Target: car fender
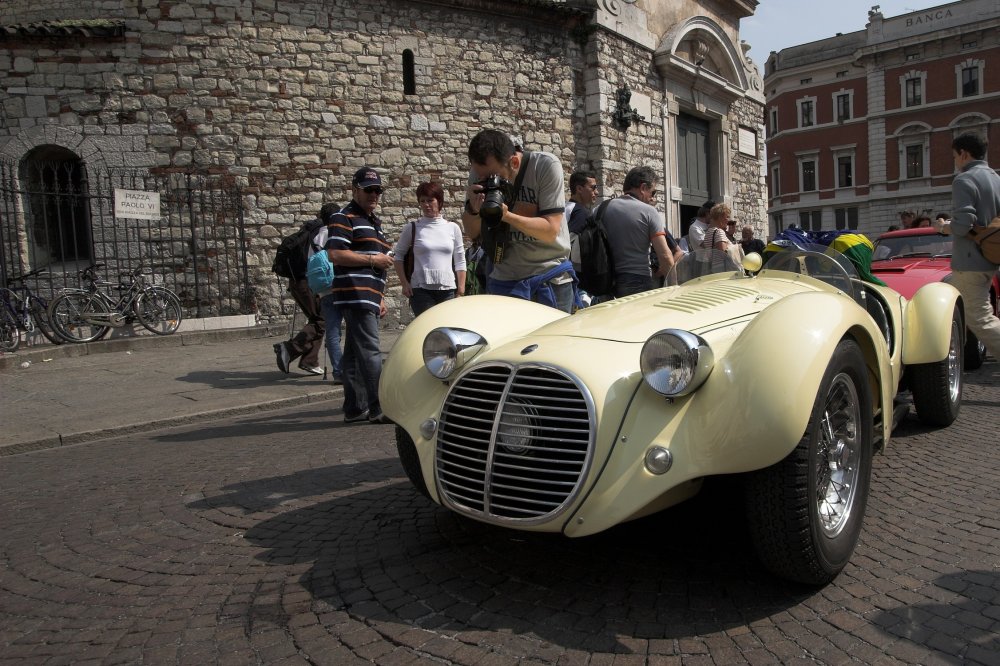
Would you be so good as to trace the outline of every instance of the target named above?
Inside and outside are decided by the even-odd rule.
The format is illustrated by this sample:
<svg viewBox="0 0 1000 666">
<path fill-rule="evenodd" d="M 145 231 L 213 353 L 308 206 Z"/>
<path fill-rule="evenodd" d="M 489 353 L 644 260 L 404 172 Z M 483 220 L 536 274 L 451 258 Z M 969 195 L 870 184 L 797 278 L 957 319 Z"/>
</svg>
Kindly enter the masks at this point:
<svg viewBox="0 0 1000 666">
<path fill-rule="evenodd" d="M 504 342 L 513 337 L 522 335 L 569 315 L 553 308 L 529 301 L 503 296 L 477 295 L 449 300 L 435 306 L 414 319 L 397 340 L 383 366 L 379 384 L 380 403 L 386 416 L 407 431 L 413 440 L 425 475 L 425 482 L 429 491 L 437 499 L 435 483 L 427 474 L 433 470 L 434 443 L 420 435 L 420 424 L 431 415 L 436 417 L 446 391 L 445 382 L 432 376 L 425 368 L 422 353 L 424 339 L 429 332 L 438 327 L 464 328 L 479 334 L 489 343 Z"/>
<path fill-rule="evenodd" d="M 566 534 L 574 537 L 594 533 L 646 512 L 667 493 L 704 476 L 745 472 L 773 465 L 787 456 L 797 445 L 805 431 L 822 378 L 840 340 L 849 335 L 858 341 L 874 378 L 873 395 L 883 405 L 891 405 L 893 391 L 890 362 L 885 343 L 870 316 L 850 299 L 835 293 L 808 293 L 789 296 L 766 308 L 745 328 L 715 365 L 704 385 L 691 395 L 670 402 L 644 384 L 638 387 L 617 435 L 615 445 L 589 494 L 563 527 Z M 653 444 L 669 449 L 672 459 L 670 471 L 656 476 L 645 469 L 643 458 Z M 886 425 L 881 435 L 887 440 L 889 432 Z"/>
<path fill-rule="evenodd" d="M 941 282 L 926 284 L 918 290 L 906 306 L 904 314 L 905 322 L 905 334 L 902 338 L 902 361 L 904 365 L 923 364 L 941 361 L 949 354 L 952 316 L 961 294 L 951 285 Z"/>
</svg>

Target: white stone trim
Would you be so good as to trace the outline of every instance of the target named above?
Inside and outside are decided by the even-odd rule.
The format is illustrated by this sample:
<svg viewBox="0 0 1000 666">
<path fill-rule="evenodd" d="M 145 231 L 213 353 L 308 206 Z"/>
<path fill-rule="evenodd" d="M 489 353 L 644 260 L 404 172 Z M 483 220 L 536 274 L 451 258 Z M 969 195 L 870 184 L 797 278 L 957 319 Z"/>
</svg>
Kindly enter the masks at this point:
<svg viewBox="0 0 1000 666">
<path fill-rule="evenodd" d="M 900 75 L 899 79 L 900 91 L 900 108 L 913 108 L 923 106 L 927 103 L 927 86 L 926 84 L 927 72 L 914 69 Z M 906 82 L 913 79 L 920 79 L 920 100 L 919 104 L 907 105 L 907 99 Z"/>
<path fill-rule="evenodd" d="M 854 89 L 841 88 L 840 90 L 831 93 L 832 111 L 832 117 L 835 123 L 839 123 L 854 119 L 855 118 L 854 107 Z M 838 114 L 839 110 L 838 103 L 838 98 L 843 95 L 848 95 L 848 116 L 844 118 L 840 118 Z"/>
<path fill-rule="evenodd" d="M 984 94 L 985 72 L 985 60 L 973 58 L 969 58 L 959 63 L 956 63 L 955 67 L 956 85 L 956 99 L 970 99 L 980 97 Z M 978 71 L 978 89 L 976 93 L 968 96 L 963 96 L 963 86 L 962 77 L 963 71 L 968 68 L 976 68 Z"/>
<path fill-rule="evenodd" d="M 814 127 L 817 125 L 817 98 L 814 96 L 806 96 L 796 100 L 796 110 L 797 122 L 796 126 L 799 128 Z M 803 118 L 802 105 L 808 102 L 811 103 L 812 107 L 811 120 L 811 124 L 805 126 L 802 122 Z"/>
</svg>

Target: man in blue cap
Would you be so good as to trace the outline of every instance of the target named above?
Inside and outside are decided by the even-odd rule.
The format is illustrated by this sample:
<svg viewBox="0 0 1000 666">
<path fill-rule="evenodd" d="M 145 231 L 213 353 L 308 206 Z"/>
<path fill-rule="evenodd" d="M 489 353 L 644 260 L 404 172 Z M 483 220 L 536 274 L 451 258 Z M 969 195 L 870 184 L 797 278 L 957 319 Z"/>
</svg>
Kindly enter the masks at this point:
<svg viewBox="0 0 1000 666">
<path fill-rule="evenodd" d="M 356 172 L 352 181 L 352 201 L 339 212 L 330 217 L 326 247 L 335 273 L 332 290 L 336 304 L 343 316 L 346 328 L 343 359 L 344 421 L 348 423 L 366 420 L 373 423 L 388 423 L 379 405 L 378 387 L 382 364 L 379 339 L 379 318 L 387 313 L 384 297 L 387 269 L 393 265 L 393 259 L 387 254 L 391 247 L 383 233 L 381 220 L 375 214 L 383 189 L 381 177 L 373 167 L 365 166 Z"/>
</svg>

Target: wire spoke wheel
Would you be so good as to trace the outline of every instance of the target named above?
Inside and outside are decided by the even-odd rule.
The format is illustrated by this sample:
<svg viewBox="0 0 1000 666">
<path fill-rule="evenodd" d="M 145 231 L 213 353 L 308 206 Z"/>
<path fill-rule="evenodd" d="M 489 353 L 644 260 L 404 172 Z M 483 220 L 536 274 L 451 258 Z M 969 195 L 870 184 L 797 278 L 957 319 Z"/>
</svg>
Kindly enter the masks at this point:
<svg viewBox="0 0 1000 666">
<path fill-rule="evenodd" d="M 20 335 L 18 326 L 16 320 L 13 315 L 5 304 L 0 303 L 0 351 L 7 352 L 12 352 L 16 351 L 20 343 Z"/>
<path fill-rule="evenodd" d="M 99 295 L 90 293 L 77 293 L 69 292 L 59 296 L 50 304 L 49 318 L 53 328 L 59 336 L 70 342 L 82 343 L 97 340 L 105 336 L 111 327 L 93 323 L 92 318 L 96 315 L 107 315 L 110 308 Z"/>
<path fill-rule="evenodd" d="M 135 309 L 138 320 L 143 326 L 154 334 L 165 335 L 174 333 L 179 327 L 183 317 L 181 305 L 177 296 L 171 291 L 163 287 L 153 286 L 145 289 L 138 298 L 135 305 Z"/>
<path fill-rule="evenodd" d="M 860 413 L 858 394 L 850 377 L 842 373 L 835 377 L 830 388 L 820 427 L 816 465 L 816 491 L 817 515 L 821 529 L 828 538 L 837 536 L 850 517 L 853 507 L 860 467 L 861 445 L 858 439 L 858 424 Z"/>
<path fill-rule="evenodd" d="M 47 340 L 54 344 L 63 344 L 64 341 L 54 330 L 49 319 L 48 309 L 45 303 L 38 297 L 32 296 L 30 302 L 30 315 L 33 322 L 37 328 Z"/>
</svg>

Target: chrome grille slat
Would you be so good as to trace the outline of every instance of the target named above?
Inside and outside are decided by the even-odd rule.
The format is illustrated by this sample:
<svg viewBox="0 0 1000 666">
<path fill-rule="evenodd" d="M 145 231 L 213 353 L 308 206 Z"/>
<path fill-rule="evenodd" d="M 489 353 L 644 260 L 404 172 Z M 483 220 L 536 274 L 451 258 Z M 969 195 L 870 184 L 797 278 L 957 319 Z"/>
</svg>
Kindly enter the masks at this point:
<svg viewBox="0 0 1000 666">
<path fill-rule="evenodd" d="M 510 365 L 505 363 L 486 363 L 468 370 L 453 383 L 442 411 L 437 438 L 437 480 L 443 501 L 457 510 L 468 512 L 495 522 L 539 522 L 550 519 L 567 508 L 578 493 L 591 463 L 595 411 L 589 394 L 581 383 L 561 369 L 539 364 Z"/>
</svg>

